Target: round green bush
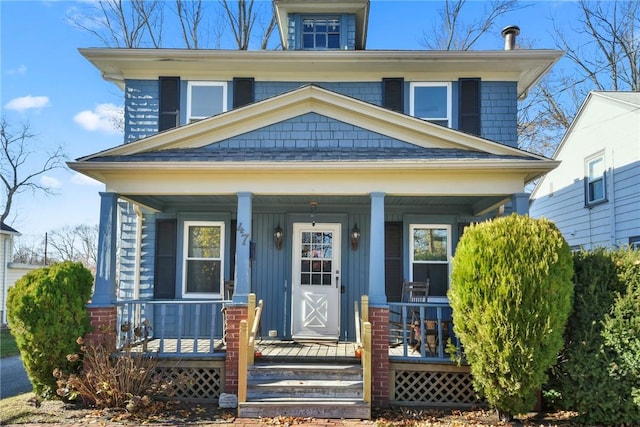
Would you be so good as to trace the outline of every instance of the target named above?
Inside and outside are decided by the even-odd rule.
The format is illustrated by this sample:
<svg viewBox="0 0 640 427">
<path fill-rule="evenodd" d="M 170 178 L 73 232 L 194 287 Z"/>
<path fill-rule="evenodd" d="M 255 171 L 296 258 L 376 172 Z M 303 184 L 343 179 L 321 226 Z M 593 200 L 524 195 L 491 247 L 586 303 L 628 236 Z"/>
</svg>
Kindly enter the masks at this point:
<svg viewBox="0 0 640 427">
<path fill-rule="evenodd" d="M 449 297 L 453 312 L 454 329 L 463 346 L 464 356 L 470 367 L 475 389 L 504 418 L 533 409 L 536 393 L 547 378 L 545 371 L 553 365 L 563 345 L 563 333 L 570 310 L 573 287 L 571 279 L 573 273 L 572 258 L 568 245 L 555 225 L 546 219 L 537 220 L 515 214 L 468 227 L 457 246 L 452 271 Z"/>
<path fill-rule="evenodd" d="M 81 263 L 64 262 L 32 271 L 17 281 L 14 287 L 8 289 L 7 312 L 10 331 L 15 338 L 25 368 L 36 394 L 46 398 L 52 397 L 56 390 L 56 378 L 52 375 L 55 368 L 65 371 L 70 371 L 74 365 L 66 359 L 67 355 L 77 352 L 79 347 L 76 341 L 79 336 L 83 336 L 89 331 L 90 325 L 85 305 L 91 297 L 93 276 Z"/>
</svg>

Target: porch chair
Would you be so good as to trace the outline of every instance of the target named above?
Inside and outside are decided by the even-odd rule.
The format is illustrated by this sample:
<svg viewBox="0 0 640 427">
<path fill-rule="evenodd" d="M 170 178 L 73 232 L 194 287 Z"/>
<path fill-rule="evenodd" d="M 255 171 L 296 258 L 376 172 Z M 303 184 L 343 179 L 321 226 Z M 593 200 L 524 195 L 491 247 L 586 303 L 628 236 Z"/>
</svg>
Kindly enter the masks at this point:
<svg viewBox="0 0 640 427">
<path fill-rule="evenodd" d="M 394 347 L 403 344 L 405 336 L 410 344 L 414 336 L 414 325 L 420 322 L 420 312 L 418 307 L 407 307 L 407 324 L 402 324 L 402 312 L 391 311 L 391 318 L 389 330 L 390 345 Z M 423 282 L 403 282 L 401 298 L 401 303 L 426 303 L 428 298 L 429 288 L 429 279 Z"/>
</svg>

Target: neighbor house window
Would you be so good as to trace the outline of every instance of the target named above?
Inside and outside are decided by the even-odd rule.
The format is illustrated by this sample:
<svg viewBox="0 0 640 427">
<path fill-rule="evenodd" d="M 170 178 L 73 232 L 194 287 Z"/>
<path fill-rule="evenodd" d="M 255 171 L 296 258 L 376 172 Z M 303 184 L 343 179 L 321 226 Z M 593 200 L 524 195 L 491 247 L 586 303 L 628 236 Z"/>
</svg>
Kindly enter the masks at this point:
<svg viewBox="0 0 640 427">
<path fill-rule="evenodd" d="M 633 237 L 629 237 L 629 245 L 631 249 L 636 250 L 640 250 L 640 236 L 631 236 Z"/>
<path fill-rule="evenodd" d="M 224 244 L 224 222 L 184 222 L 184 254 L 183 277 L 183 294 L 187 297 L 221 297 L 223 286 Z"/>
<path fill-rule="evenodd" d="M 585 191 L 586 201 L 587 205 L 601 202 L 606 200 L 606 187 L 605 166 L 604 155 L 598 155 L 598 156 L 590 158 L 586 160 L 586 180 Z"/>
<path fill-rule="evenodd" d="M 444 126 L 451 127 L 452 106 L 451 97 L 451 84 L 446 82 L 417 82 L 411 83 L 410 98 L 410 115 Z"/>
<path fill-rule="evenodd" d="M 207 118 L 223 112 L 227 110 L 227 84 L 224 82 L 189 82 L 187 93 L 187 122 L 189 123 Z"/>
<path fill-rule="evenodd" d="M 340 49 L 341 45 L 340 40 L 340 32 L 341 26 L 339 17 L 307 17 L 302 19 L 302 49 Z"/>
<path fill-rule="evenodd" d="M 445 300 L 449 286 L 449 274 L 451 258 L 451 227 L 448 225 L 428 225 L 416 224 L 410 226 L 410 238 L 411 276 L 409 280 L 419 282 L 428 281 L 430 285 L 429 295 L 431 300 Z"/>
</svg>

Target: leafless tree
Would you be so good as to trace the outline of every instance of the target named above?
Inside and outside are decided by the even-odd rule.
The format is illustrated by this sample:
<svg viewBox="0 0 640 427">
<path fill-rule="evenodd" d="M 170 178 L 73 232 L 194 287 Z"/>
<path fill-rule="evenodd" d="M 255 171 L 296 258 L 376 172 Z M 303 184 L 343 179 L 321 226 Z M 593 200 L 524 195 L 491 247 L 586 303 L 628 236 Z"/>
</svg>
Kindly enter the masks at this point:
<svg viewBox="0 0 640 427">
<path fill-rule="evenodd" d="M 71 261 L 80 262 L 92 271 L 95 269 L 97 258 L 97 246 L 98 226 L 79 225 L 74 227 L 67 226 L 50 232 L 48 238 L 48 245 L 50 249 L 48 253 L 51 258 L 62 261 Z"/>
<path fill-rule="evenodd" d="M 18 129 L 14 129 L 10 123 L 3 116 L 0 120 L 0 139 L 2 155 L 0 157 L 0 168 L 4 197 L 4 205 L 0 214 L 0 221 L 4 222 L 11 212 L 13 202 L 15 197 L 26 190 L 48 194 L 55 194 L 53 189 L 37 182 L 36 178 L 52 170 L 64 167 L 65 155 L 60 145 L 51 152 L 46 154 L 44 160 L 38 163 L 35 167 L 33 158 L 38 151 L 31 141 L 36 137 L 31 131 L 29 124 L 24 124 Z"/>
<path fill-rule="evenodd" d="M 162 46 L 163 8 L 163 3 L 159 0 L 98 0 L 91 3 L 89 14 L 79 13 L 68 16 L 69 21 L 75 26 L 92 34 L 107 47 L 136 48 L 146 45 L 157 48 Z"/>
<path fill-rule="evenodd" d="M 228 18 L 228 23 L 233 33 L 238 50 L 248 50 L 255 24 L 264 11 L 260 11 L 256 6 L 255 0 L 239 0 L 232 2 L 225 0 L 219 0 Z M 264 28 L 260 43 L 261 49 L 266 49 L 271 35 L 275 28 L 276 22 L 275 11 L 271 10 L 269 23 Z"/>
<path fill-rule="evenodd" d="M 547 155 L 552 155 L 557 145 L 568 128 L 583 101 L 591 90 L 640 91 L 640 3 L 632 1 L 589 2 L 583 0 L 576 4 L 579 9 L 580 18 L 569 22 L 568 27 L 563 25 L 566 20 L 552 19 L 557 49 L 565 50 L 565 57 L 571 65 L 571 72 L 556 68 L 536 86 L 520 109 L 520 146 L 525 149 Z M 583 38 L 579 43 L 575 43 L 577 33 Z"/>
<path fill-rule="evenodd" d="M 526 7 L 516 0 L 495 0 L 484 3 L 483 13 L 472 18 L 464 12 L 469 9 L 464 7 L 470 2 L 466 0 L 458 0 L 452 1 L 446 0 L 438 12 L 439 19 L 433 25 L 431 31 L 423 33 L 423 45 L 429 49 L 436 50 L 471 50 L 483 36 L 495 29 L 497 19 L 508 13 Z"/>
<path fill-rule="evenodd" d="M 13 250 L 13 255 L 12 262 L 16 263 L 36 265 L 45 265 L 44 248 L 44 240 L 39 238 L 35 239 L 29 236 L 21 235 L 14 240 L 15 244 Z"/>
<path fill-rule="evenodd" d="M 190 1 L 176 0 L 175 5 L 175 11 L 178 17 L 184 42 L 187 49 L 199 49 L 199 43 L 200 25 L 203 19 L 203 4 L 202 0 Z"/>
</svg>

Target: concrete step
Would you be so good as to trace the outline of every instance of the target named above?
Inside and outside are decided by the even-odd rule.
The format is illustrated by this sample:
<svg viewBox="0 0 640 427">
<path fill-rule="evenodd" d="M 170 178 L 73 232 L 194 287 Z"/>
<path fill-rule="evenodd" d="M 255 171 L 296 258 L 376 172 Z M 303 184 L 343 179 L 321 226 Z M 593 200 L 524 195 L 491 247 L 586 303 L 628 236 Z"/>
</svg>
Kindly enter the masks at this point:
<svg viewBox="0 0 640 427">
<path fill-rule="evenodd" d="M 299 398 L 362 398 L 363 390 L 363 384 L 362 380 L 310 380 L 299 378 L 294 379 L 273 379 L 258 381 L 249 381 L 247 391 L 247 400 L 257 400 L 267 398 L 288 398 L 292 397 Z"/>
<path fill-rule="evenodd" d="M 243 418 L 276 417 L 280 416 L 314 418 L 341 419 L 371 419 L 371 410 L 369 405 L 361 400 L 353 399 L 334 399 L 322 400 L 316 398 L 312 399 L 287 399 L 283 401 L 278 399 L 262 401 L 252 401 L 238 404 L 238 417 Z"/>
<path fill-rule="evenodd" d="M 324 418 L 370 419 L 370 405 L 363 401 L 363 388 L 362 369 L 360 365 L 346 364 L 307 364 L 267 363 L 261 362 L 248 368 L 247 401 L 238 405 L 238 416 L 247 418 L 285 416 Z"/>
<path fill-rule="evenodd" d="M 269 379 L 291 379 L 302 378 L 307 380 L 320 379 L 362 380 L 362 369 L 360 365 L 324 364 L 276 364 L 278 363 L 265 364 L 261 363 L 248 367 L 248 375 L 249 381 L 259 381 Z"/>
</svg>

